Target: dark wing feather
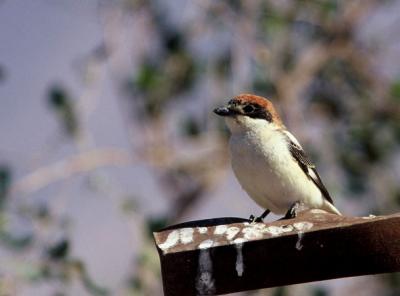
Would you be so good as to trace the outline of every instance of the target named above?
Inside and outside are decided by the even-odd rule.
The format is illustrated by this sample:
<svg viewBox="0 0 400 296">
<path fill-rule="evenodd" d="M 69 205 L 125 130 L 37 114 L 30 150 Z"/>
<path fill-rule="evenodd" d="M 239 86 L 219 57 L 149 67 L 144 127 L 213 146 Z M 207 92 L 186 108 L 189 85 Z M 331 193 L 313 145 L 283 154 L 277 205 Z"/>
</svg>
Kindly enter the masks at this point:
<svg viewBox="0 0 400 296">
<path fill-rule="evenodd" d="M 323 183 L 315 168 L 315 166 L 308 157 L 305 153 L 301 146 L 294 142 L 291 137 L 287 136 L 289 143 L 289 148 L 291 153 L 293 157 L 298 163 L 301 168 L 307 176 L 307 177 L 311 179 L 314 183 L 321 191 L 326 200 L 328 200 L 333 205 L 333 201 L 329 193 Z"/>
</svg>

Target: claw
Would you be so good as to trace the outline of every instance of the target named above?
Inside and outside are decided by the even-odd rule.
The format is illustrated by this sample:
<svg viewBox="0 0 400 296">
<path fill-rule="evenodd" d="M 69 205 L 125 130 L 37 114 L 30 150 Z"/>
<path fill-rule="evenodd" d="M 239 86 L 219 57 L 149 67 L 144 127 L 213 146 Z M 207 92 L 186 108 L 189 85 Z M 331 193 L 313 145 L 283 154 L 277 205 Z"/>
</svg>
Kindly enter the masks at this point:
<svg viewBox="0 0 400 296">
<path fill-rule="evenodd" d="M 259 217 L 255 217 L 254 215 L 250 215 L 249 220 L 250 223 L 262 223 L 264 218 L 270 213 L 270 209 L 269 211 L 268 209 L 264 211 Z"/>
<path fill-rule="evenodd" d="M 255 217 L 254 215 L 250 215 L 249 219 L 249 223 L 251 224 L 254 223 L 258 223 L 263 222 L 263 221 L 261 217 Z"/>
<path fill-rule="evenodd" d="M 298 213 L 297 213 L 301 203 L 299 201 L 295 201 L 297 202 L 293 203 L 283 218 L 284 219 L 292 219 L 296 217 Z"/>
</svg>

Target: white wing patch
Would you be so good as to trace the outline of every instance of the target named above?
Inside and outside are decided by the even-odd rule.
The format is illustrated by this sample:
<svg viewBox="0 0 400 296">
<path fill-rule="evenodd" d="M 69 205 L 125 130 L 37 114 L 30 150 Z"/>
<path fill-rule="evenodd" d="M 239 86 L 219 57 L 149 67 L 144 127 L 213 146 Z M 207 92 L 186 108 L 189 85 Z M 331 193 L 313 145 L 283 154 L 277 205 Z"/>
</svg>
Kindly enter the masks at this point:
<svg viewBox="0 0 400 296">
<path fill-rule="evenodd" d="M 310 169 L 308 169 L 308 173 L 311 178 L 315 181 L 319 180 L 318 179 L 317 175 L 315 174 L 314 170 Z"/>
</svg>

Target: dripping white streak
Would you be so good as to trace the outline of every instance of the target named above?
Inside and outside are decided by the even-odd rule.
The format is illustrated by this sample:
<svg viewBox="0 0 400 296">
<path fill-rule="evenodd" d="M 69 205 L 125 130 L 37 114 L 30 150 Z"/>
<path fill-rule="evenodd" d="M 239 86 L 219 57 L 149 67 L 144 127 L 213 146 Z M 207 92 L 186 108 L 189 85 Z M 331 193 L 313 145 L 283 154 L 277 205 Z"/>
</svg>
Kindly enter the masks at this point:
<svg viewBox="0 0 400 296">
<path fill-rule="evenodd" d="M 215 287 L 214 283 L 212 266 L 212 262 L 209 250 L 210 249 L 204 248 L 200 250 L 198 268 L 198 273 L 196 281 L 196 287 L 197 295 L 211 295 L 215 294 Z"/>
<path fill-rule="evenodd" d="M 237 274 L 240 278 L 242 276 L 244 271 L 243 254 L 242 250 L 243 246 L 243 243 L 238 243 L 235 245 L 237 253 L 236 262 L 236 268 Z"/>
</svg>

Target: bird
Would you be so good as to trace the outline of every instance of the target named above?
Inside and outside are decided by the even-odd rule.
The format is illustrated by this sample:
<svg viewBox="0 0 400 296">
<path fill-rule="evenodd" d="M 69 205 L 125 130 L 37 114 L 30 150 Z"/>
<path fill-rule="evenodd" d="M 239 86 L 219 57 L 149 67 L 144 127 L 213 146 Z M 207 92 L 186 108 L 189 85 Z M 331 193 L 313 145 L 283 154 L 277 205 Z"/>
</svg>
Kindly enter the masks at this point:
<svg viewBox="0 0 400 296">
<path fill-rule="evenodd" d="M 284 214 L 287 219 L 296 217 L 298 211 L 301 206 L 311 209 L 321 209 L 333 214 L 342 215 L 334 205 L 332 198 L 323 183 L 313 163 L 304 151 L 298 140 L 287 130 L 271 101 L 263 97 L 251 94 L 241 94 L 234 97 L 224 106 L 214 109 L 214 113 L 223 117 L 230 131 L 229 147 L 232 169 L 241 186 L 254 201 L 265 210 L 259 217 L 249 216 L 252 222 L 261 222 L 271 212 L 278 215 Z"/>
</svg>

